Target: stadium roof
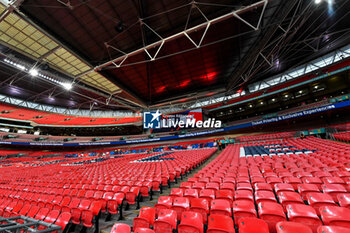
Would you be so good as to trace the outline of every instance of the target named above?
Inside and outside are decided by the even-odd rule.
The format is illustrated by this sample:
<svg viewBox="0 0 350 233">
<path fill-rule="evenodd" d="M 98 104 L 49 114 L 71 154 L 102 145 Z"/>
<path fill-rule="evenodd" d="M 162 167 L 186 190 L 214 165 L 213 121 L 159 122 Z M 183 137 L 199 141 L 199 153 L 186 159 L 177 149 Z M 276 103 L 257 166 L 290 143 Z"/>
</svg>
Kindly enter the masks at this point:
<svg viewBox="0 0 350 233">
<path fill-rule="evenodd" d="M 135 111 L 152 106 L 187 101 L 219 93 L 226 95 L 257 81 L 262 80 L 302 64 L 348 44 L 350 40 L 350 22 L 347 17 L 350 7 L 346 0 L 324 1 L 318 4 L 310 0 L 290 0 L 286 1 L 272 0 L 218 0 L 214 1 L 162 0 L 132 1 L 64 0 L 51 1 L 41 0 L 18 0 L 8 4 L 0 0 L 0 31 L 1 55 L 4 59 L 0 65 L 0 93 L 31 101 L 72 108 L 93 109 L 131 110 Z M 40 71 L 40 77 L 32 78 L 29 71 L 18 69 L 18 66 L 34 67 Z M 73 83 L 73 87 L 69 92 L 59 85 Z M 4 62 L 5 58 L 13 63 Z"/>
</svg>

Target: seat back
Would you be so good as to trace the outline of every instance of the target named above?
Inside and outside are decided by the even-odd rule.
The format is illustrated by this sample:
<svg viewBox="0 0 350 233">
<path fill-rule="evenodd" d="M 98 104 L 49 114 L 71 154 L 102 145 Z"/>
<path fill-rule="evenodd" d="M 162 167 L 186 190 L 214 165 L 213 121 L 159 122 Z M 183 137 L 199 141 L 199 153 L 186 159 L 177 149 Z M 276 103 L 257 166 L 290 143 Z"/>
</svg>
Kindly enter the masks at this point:
<svg viewBox="0 0 350 233">
<path fill-rule="evenodd" d="M 178 227 L 178 233 L 203 233 L 203 222 L 202 215 L 199 213 L 187 211 L 185 212 L 183 212 L 181 218 L 181 222 L 179 226 Z"/>
<path fill-rule="evenodd" d="M 208 226 L 207 233 L 221 232 L 224 233 L 234 233 L 235 231 L 233 221 L 231 217 L 223 215 L 211 214 L 208 218 Z"/>
</svg>

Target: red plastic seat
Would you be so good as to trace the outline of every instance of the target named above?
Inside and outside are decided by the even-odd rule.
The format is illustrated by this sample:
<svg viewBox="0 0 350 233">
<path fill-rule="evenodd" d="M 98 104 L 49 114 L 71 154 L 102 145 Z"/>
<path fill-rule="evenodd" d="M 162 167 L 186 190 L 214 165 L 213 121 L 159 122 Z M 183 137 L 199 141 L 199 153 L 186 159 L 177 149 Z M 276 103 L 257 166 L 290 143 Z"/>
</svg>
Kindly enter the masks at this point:
<svg viewBox="0 0 350 233">
<path fill-rule="evenodd" d="M 276 229 L 277 233 L 313 233 L 312 229 L 304 224 L 295 222 L 290 222 L 284 221 L 276 224 Z"/>
<path fill-rule="evenodd" d="M 298 189 L 298 185 L 302 183 L 300 179 L 296 177 L 286 177 L 282 180 L 284 180 L 284 183 L 290 184 L 292 185 L 294 190 L 297 191 Z"/>
<path fill-rule="evenodd" d="M 40 208 L 37 206 L 31 206 L 31 207 L 27 214 L 26 215 L 27 217 L 34 218 L 38 212 Z"/>
<path fill-rule="evenodd" d="M 233 202 L 233 206 L 232 210 L 235 224 L 236 226 L 238 224 L 238 220 L 241 218 L 246 217 L 257 217 L 257 213 L 256 212 L 254 203 L 248 200 L 238 200 Z"/>
<path fill-rule="evenodd" d="M 179 188 L 173 188 L 172 187 L 171 192 L 169 196 L 174 197 L 172 198 L 177 197 L 182 197 L 183 195 L 183 190 Z"/>
<path fill-rule="evenodd" d="M 121 223 L 118 223 L 114 224 L 111 230 L 111 233 L 131 233 L 131 227 L 129 225 Z"/>
<path fill-rule="evenodd" d="M 309 205 L 313 207 L 316 211 L 317 214 L 320 215 L 320 210 L 319 212 L 320 207 L 325 206 L 337 206 L 337 204 L 336 204 L 331 196 L 325 193 L 313 193 L 307 195 L 307 201 Z"/>
<path fill-rule="evenodd" d="M 220 199 L 216 199 L 211 201 L 210 214 L 219 214 L 223 215 L 232 216 L 231 207 L 231 205 L 229 201 Z"/>
<path fill-rule="evenodd" d="M 45 222 L 53 224 L 57 219 L 60 213 L 58 210 L 53 210 L 49 212 L 45 218 Z M 46 228 L 47 227 L 45 227 L 42 225 L 41 224 L 38 228 L 38 230 L 42 230 Z"/>
<path fill-rule="evenodd" d="M 322 180 L 324 183 L 325 184 L 345 184 L 344 180 L 339 177 L 326 177 L 322 178 Z"/>
<path fill-rule="evenodd" d="M 306 184 L 312 184 L 317 185 L 318 189 L 321 190 L 321 185 L 323 184 L 322 180 L 318 177 L 306 177 L 302 178 L 303 183 Z"/>
<path fill-rule="evenodd" d="M 45 219 L 49 212 L 49 209 L 47 208 L 41 208 L 38 212 L 35 217 L 36 219 L 44 221 L 43 220 Z"/>
<path fill-rule="evenodd" d="M 339 184 L 324 184 L 321 186 L 322 188 L 323 193 L 327 193 L 327 194 L 331 195 L 334 201 L 337 202 L 337 196 L 338 194 L 347 193 L 347 191 L 345 187 L 343 185 Z"/>
<path fill-rule="evenodd" d="M 198 192 L 203 189 L 205 189 L 206 185 L 206 183 L 202 182 L 197 182 L 193 184 L 191 188 L 194 189 L 198 190 Z"/>
<path fill-rule="evenodd" d="M 215 199 L 215 191 L 211 189 L 204 189 L 199 192 L 199 197 L 201 198 L 205 198 L 208 202 L 209 203 L 213 200 Z"/>
<path fill-rule="evenodd" d="M 231 217 L 223 215 L 211 214 L 208 218 L 208 226 L 207 233 L 234 233 L 235 231 L 233 221 Z"/>
<path fill-rule="evenodd" d="M 65 227 L 67 226 L 71 219 L 71 214 L 67 212 L 62 212 L 58 217 L 55 223 L 56 225 L 60 226 L 62 231 L 64 231 Z"/>
<path fill-rule="evenodd" d="M 277 195 L 281 192 L 295 192 L 295 191 L 292 185 L 291 184 L 281 183 L 276 183 L 274 186 L 274 190 Z"/>
<path fill-rule="evenodd" d="M 229 201 L 231 206 L 232 206 L 232 204 L 234 197 L 233 192 L 230 190 L 220 190 L 216 191 L 216 199 L 220 199 L 227 200 Z"/>
<path fill-rule="evenodd" d="M 72 219 L 72 223 L 79 225 L 80 224 L 80 220 L 83 209 L 84 210 L 90 209 L 89 208 L 91 204 L 91 201 L 86 199 L 84 200 L 82 200 L 77 208 L 73 208 L 71 209 Z"/>
<path fill-rule="evenodd" d="M 275 195 L 272 191 L 260 190 L 262 191 L 256 191 L 255 194 L 254 193 L 256 203 L 259 204 L 261 202 L 277 202 Z"/>
<path fill-rule="evenodd" d="M 350 228 L 341 227 L 337 226 L 320 226 L 317 231 L 317 233 L 350 233 Z"/>
<path fill-rule="evenodd" d="M 190 189 L 192 187 L 193 183 L 189 182 L 182 182 L 180 185 L 180 190 L 181 188 L 184 192 L 186 189 Z"/>
<path fill-rule="evenodd" d="M 172 201 L 172 197 L 168 196 L 160 196 L 158 200 L 158 203 L 154 205 L 156 211 L 156 215 L 158 215 L 159 211 L 162 209 L 170 209 L 172 205 L 173 199 Z"/>
<path fill-rule="evenodd" d="M 255 191 L 270 191 L 272 192 L 273 190 L 270 184 L 268 183 L 256 183 L 254 186 Z"/>
<path fill-rule="evenodd" d="M 303 200 L 306 200 L 307 198 L 307 194 L 318 193 L 320 192 L 319 187 L 318 189 L 317 185 L 313 184 L 302 184 L 298 185 L 298 191 L 300 194 Z"/>
<path fill-rule="evenodd" d="M 134 230 L 134 233 L 153 233 L 155 232 L 151 229 L 147 228 L 136 228 L 138 229 Z"/>
<path fill-rule="evenodd" d="M 71 212 L 71 209 L 76 208 L 78 207 L 80 203 L 80 199 L 78 198 L 72 198 L 72 200 L 70 202 L 68 206 L 62 206 L 62 211 L 65 212 Z"/>
<path fill-rule="evenodd" d="M 219 183 L 215 182 L 210 182 L 206 184 L 205 189 L 209 189 L 214 190 L 214 191 L 219 190 L 220 186 Z"/>
<path fill-rule="evenodd" d="M 31 206 L 30 204 L 25 204 L 22 209 L 18 212 L 18 216 L 19 215 L 25 216 L 28 212 L 30 210 Z"/>
<path fill-rule="evenodd" d="M 200 213 L 187 211 L 182 213 L 181 222 L 178 227 L 178 233 L 203 233 L 203 221 L 202 216 Z"/>
<path fill-rule="evenodd" d="M 233 183 L 221 183 L 220 186 L 220 190 L 229 190 L 233 192 L 235 191 L 235 184 Z"/>
<path fill-rule="evenodd" d="M 252 194 L 253 190 L 253 189 L 250 183 L 237 183 L 237 185 L 236 190 L 239 191 L 243 191 L 247 190 L 245 191 L 250 191 Z"/>
<path fill-rule="evenodd" d="M 139 200 L 140 188 L 138 187 L 131 187 L 128 192 L 127 192 L 125 197 L 127 202 L 127 204 L 132 205 L 134 205 L 137 201 L 137 204 Z M 138 206 L 137 208 L 139 208 Z"/>
<path fill-rule="evenodd" d="M 193 189 L 192 188 L 188 189 L 185 189 L 184 194 L 183 196 L 189 198 L 190 200 L 194 198 L 198 198 L 198 193 L 199 193 L 197 189 Z"/>
<path fill-rule="evenodd" d="M 235 196 L 234 199 L 237 200 L 246 200 L 254 202 L 254 197 L 251 191 L 247 190 L 238 190 L 235 192 Z"/>
<path fill-rule="evenodd" d="M 304 204 L 304 203 L 301 198 L 301 197 L 298 193 L 294 192 L 280 192 L 278 195 L 279 202 L 280 202 L 286 212 L 286 206 L 290 204 Z"/>
<path fill-rule="evenodd" d="M 158 214 L 158 217 L 154 223 L 154 229 L 155 233 L 173 233 L 173 230 L 176 229 L 177 223 L 177 214 L 174 210 L 166 209 L 161 209 Z"/>
<path fill-rule="evenodd" d="M 287 215 L 289 219 L 289 221 L 298 222 L 306 225 L 310 227 L 313 231 L 313 232 L 317 232 L 317 230 L 318 226 L 323 225 L 316 212 L 315 209 L 310 206 L 302 204 L 289 204 L 291 205 L 287 205 Z"/>
<path fill-rule="evenodd" d="M 89 209 L 86 210 L 86 209 L 82 211 L 81 218 L 81 220 L 84 226 L 89 228 L 93 226 L 93 224 L 92 222 L 94 217 L 98 215 L 102 209 L 101 204 L 101 202 L 97 201 L 93 201 L 90 206 Z"/>
<path fill-rule="evenodd" d="M 153 226 L 155 218 L 155 209 L 151 207 L 144 207 L 140 209 L 139 216 L 134 218 L 133 223 L 133 229 L 135 232 L 135 229 L 140 228 L 149 228 L 152 226 Z"/>
<path fill-rule="evenodd" d="M 338 194 L 337 196 L 338 202 L 341 207 L 350 208 L 350 193 L 344 193 L 342 194 Z"/>
<path fill-rule="evenodd" d="M 260 202 L 258 205 L 258 210 L 259 218 L 263 220 L 267 223 L 269 227 L 270 233 L 275 233 L 276 231 L 276 224 L 281 221 L 285 221 L 287 220 L 285 214 L 281 205 L 277 203 L 267 202 Z"/>
<path fill-rule="evenodd" d="M 203 223 L 206 224 L 207 224 L 207 216 L 209 213 L 209 203 L 206 199 L 202 198 L 195 198 L 190 201 L 191 202 L 190 211 L 200 213 L 202 215 Z"/>
<path fill-rule="evenodd" d="M 270 184 L 270 185 L 274 187 L 275 184 L 279 183 L 283 183 L 283 180 L 279 177 L 267 177 L 266 180 L 266 182 Z"/>
<path fill-rule="evenodd" d="M 348 228 L 350 228 L 350 209 L 342 207 L 332 206 L 322 206 L 324 207 L 320 207 L 320 209 L 321 217 L 325 225 L 336 226 L 340 226 Z"/>
<path fill-rule="evenodd" d="M 188 198 L 184 197 L 178 197 L 173 200 L 173 204 L 171 208 L 171 209 L 176 211 L 177 215 L 177 219 L 180 220 L 181 220 L 182 213 L 189 210 L 190 204 L 190 200 Z"/>
<path fill-rule="evenodd" d="M 267 223 L 263 220 L 255 218 L 243 217 L 245 218 L 240 218 L 238 222 L 239 233 L 269 233 L 269 228 Z"/>
</svg>

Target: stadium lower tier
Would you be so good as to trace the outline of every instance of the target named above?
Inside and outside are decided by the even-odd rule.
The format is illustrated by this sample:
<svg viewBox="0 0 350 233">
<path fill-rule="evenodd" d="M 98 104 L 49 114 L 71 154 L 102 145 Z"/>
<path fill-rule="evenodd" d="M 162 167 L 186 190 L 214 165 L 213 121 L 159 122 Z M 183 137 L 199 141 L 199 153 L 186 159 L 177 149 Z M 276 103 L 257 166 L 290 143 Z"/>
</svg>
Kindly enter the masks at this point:
<svg viewBox="0 0 350 233">
<path fill-rule="evenodd" d="M 242 233 L 297 233 L 307 232 L 312 233 L 337 232 L 341 233 L 350 232 L 350 145 L 311 137 L 306 139 L 290 139 L 228 146 L 219 156 L 192 177 L 188 178 L 187 182 L 182 182 L 179 188 L 172 188 L 169 196 L 161 196 L 153 207 L 145 207 L 141 209 L 138 217 L 134 219 L 132 228 L 134 232 L 155 232 L 160 233 L 176 231 L 180 233 L 224 232 L 229 233 L 237 232 Z M 131 232 L 131 228 L 123 224 L 115 224 L 112 233 Z"/>
<path fill-rule="evenodd" d="M 98 220 L 103 213 L 108 218 L 117 214 L 122 218 L 123 204 L 127 210 L 130 204 L 138 206 L 143 197 L 151 197 L 154 192 L 162 192 L 162 186 L 170 186 L 170 182 L 175 182 L 184 175 L 207 159 L 216 152 L 216 148 L 209 149 L 196 149 L 185 151 L 172 151 L 160 153 L 120 155 L 116 156 L 67 158 L 63 157 L 47 158 L 31 161 L 2 163 L 0 170 L 0 216 L 6 218 L 20 215 L 58 225 L 65 231 L 67 225 L 79 225 L 89 228 L 95 226 L 98 230 Z M 23 224 L 23 219 L 18 221 Z"/>
</svg>

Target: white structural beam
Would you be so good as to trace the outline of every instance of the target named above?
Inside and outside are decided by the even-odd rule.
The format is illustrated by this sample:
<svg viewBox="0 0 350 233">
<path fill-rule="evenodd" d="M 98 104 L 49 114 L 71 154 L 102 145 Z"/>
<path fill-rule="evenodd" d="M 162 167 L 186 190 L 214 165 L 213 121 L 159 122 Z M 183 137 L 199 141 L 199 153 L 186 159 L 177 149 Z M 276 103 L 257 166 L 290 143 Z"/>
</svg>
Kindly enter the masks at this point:
<svg viewBox="0 0 350 233">
<path fill-rule="evenodd" d="M 252 26 L 256 31 L 259 26 L 262 16 L 264 13 L 267 4 L 269 0 L 260 0 L 255 3 L 248 6 L 245 6 L 240 9 L 231 12 L 213 19 L 207 21 L 203 23 L 190 28 L 165 38 L 161 39 L 158 41 L 143 47 L 135 50 L 129 53 L 126 53 L 120 56 L 95 67 L 95 70 L 100 70 L 107 66 L 111 65 L 115 65 L 116 67 L 120 67 L 125 60 L 129 57 L 133 56 L 137 54 L 142 53 L 156 47 L 161 46 L 166 42 L 174 40 L 180 37 L 186 36 L 197 47 L 199 47 L 206 33 L 209 26 L 233 17 L 235 17 L 245 23 L 247 22 L 240 17 L 236 17 L 243 13 L 251 10 L 255 8 L 263 6 L 263 10 L 261 14 L 259 22 L 256 26 Z M 197 31 L 202 28 L 206 28 L 206 29 L 201 39 L 200 43 L 194 43 L 188 35 L 192 32 Z M 150 58 L 153 60 L 157 57 L 155 56 Z"/>
</svg>

